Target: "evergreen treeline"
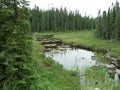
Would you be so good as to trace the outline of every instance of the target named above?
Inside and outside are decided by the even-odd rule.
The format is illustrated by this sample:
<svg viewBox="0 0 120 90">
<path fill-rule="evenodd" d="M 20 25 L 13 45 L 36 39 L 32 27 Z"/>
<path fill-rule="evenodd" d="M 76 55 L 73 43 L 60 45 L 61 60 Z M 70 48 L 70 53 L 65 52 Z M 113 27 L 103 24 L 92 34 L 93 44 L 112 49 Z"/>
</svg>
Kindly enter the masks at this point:
<svg viewBox="0 0 120 90">
<path fill-rule="evenodd" d="M 31 89 L 30 89 L 32 82 L 34 78 L 33 77 L 32 66 L 33 68 L 31 61 L 32 63 L 31 56 L 31 35 L 29 19 L 30 13 L 27 7 L 28 3 L 26 0 L 0 0 L 0 90 L 33 90 Z"/>
<path fill-rule="evenodd" d="M 95 24 L 94 19 L 89 17 L 90 16 L 86 16 L 82 17 L 79 13 L 80 12 L 76 10 L 75 12 L 69 11 L 68 13 L 68 10 L 66 8 L 62 9 L 64 8 L 58 9 L 52 8 L 49 10 L 43 11 L 45 10 L 40 10 L 36 5 L 31 11 L 32 16 L 30 20 L 31 21 L 31 25 L 32 29 L 34 32 L 45 31 L 70 31 L 68 30 L 74 31 L 78 30 L 91 29 L 95 28 Z"/>
<path fill-rule="evenodd" d="M 119 3 L 117 0 L 115 5 L 113 4 L 112 3 L 112 7 L 108 9 L 107 13 L 106 11 L 103 11 L 102 16 L 100 12 L 101 11 L 99 11 L 97 19 L 96 27 L 97 29 L 96 33 L 97 37 L 110 40 L 120 40 L 120 10 Z"/>
</svg>

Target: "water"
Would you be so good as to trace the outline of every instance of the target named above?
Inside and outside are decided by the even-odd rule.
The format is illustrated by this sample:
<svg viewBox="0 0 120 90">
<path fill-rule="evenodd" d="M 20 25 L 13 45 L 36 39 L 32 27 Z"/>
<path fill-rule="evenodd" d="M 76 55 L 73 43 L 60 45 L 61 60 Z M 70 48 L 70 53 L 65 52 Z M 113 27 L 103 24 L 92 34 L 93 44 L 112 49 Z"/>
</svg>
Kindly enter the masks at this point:
<svg viewBox="0 0 120 90">
<path fill-rule="evenodd" d="M 96 57 L 96 53 L 82 49 L 74 47 L 70 47 L 70 46 L 68 43 L 67 45 L 60 40 L 56 39 L 58 40 L 56 40 L 53 38 L 42 39 L 44 38 L 40 39 L 40 40 L 45 47 L 46 48 L 45 53 L 45 57 L 50 57 L 57 62 L 62 65 L 64 66 L 62 67 L 68 70 L 75 70 L 73 69 L 77 70 L 75 69 L 79 70 L 80 78 L 80 84 L 83 85 L 89 84 L 92 82 L 86 82 L 85 71 L 84 69 L 90 67 L 98 65 L 107 66 L 101 63 L 97 62 Z M 117 74 L 115 74 L 115 79 L 113 80 L 118 81 L 118 79 L 119 79 Z M 94 90 L 101 90 L 97 88 L 97 89 Z"/>
<path fill-rule="evenodd" d="M 58 45 L 58 46 L 54 48 L 49 45 L 50 47 L 48 48 L 47 46 L 45 54 L 46 57 L 50 57 L 60 64 L 64 66 L 62 67 L 68 70 L 70 70 L 79 69 L 80 79 L 80 84 L 82 85 L 86 85 L 85 70 L 84 70 L 85 68 L 93 66 L 97 64 L 96 62 L 97 62 L 95 59 L 95 53 L 94 53 L 90 51 L 85 50 L 77 48 L 72 48 L 68 45 Z"/>
<path fill-rule="evenodd" d="M 59 63 L 62 64 L 65 69 L 70 70 L 74 69 L 75 68 L 80 68 L 78 69 L 89 67 L 96 65 L 95 54 L 94 52 L 93 54 L 93 52 L 81 49 L 72 48 L 67 45 L 68 46 L 65 46 L 61 45 L 63 46 L 58 46 L 55 48 L 46 48 L 49 49 L 45 52 L 45 56 L 47 57 L 51 57 L 52 58 Z"/>
<path fill-rule="evenodd" d="M 117 72 L 114 76 L 114 80 L 115 82 L 119 82 L 119 76 Z"/>
</svg>

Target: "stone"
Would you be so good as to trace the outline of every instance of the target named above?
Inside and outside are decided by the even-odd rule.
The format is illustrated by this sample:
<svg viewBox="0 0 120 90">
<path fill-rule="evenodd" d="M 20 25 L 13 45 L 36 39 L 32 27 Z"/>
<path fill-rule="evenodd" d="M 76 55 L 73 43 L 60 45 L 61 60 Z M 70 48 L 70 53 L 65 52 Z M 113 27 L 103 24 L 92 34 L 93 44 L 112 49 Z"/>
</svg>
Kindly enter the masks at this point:
<svg viewBox="0 0 120 90">
<path fill-rule="evenodd" d="M 109 73 L 115 73 L 116 72 L 116 68 L 115 65 L 111 64 L 109 65 L 107 65 L 108 74 Z"/>
<path fill-rule="evenodd" d="M 45 44 L 44 46 L 47 48 L 54 48 L 58 45 L 56 44 Z"/>
<path fill-rule="evenodd" d="M 118 60 L 114 58 L 115 59 L 111 61 L 111 64 L 113 64 L 118 68 L 120 69 L 120 60 Z"/>
<path fill-rule="evenodd" d="M 116 68 L 115 65 L 111 64 L 106 66 L 108 67 L 106 68 L 114 68 L 115 69 Z"/>
<path fill-rule="evenodd" d="M 117 72 L 119 76 L 120 74 L 120 69 L 116 69 L 116 74 Z"/>
</svg>

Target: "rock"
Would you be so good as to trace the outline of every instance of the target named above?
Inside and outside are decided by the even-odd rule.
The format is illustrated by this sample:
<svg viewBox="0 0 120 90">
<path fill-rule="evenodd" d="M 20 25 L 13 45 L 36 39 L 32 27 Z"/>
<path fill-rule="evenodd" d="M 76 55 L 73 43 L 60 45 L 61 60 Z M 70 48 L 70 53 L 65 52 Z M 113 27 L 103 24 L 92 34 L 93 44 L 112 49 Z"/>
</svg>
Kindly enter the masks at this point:
<svg viewBox="0 0 120 90">
<path fill-rule="evenodd" d="M 115 57 L 113 60 L 112 58 L 111 64 L 114 64 L 119 70 L 120 68 L 120 60 L 117 60 Z"/>
<path fill-rule="evenodd" d="M 116 72 L 118 75 L 120 79 L 120 69 L 116 69 Z"/>
<path fill-rule="evenodd" d="M 51 51 L 51 48 L 46 48 L 45 52 L 47 52 Z"/>
<path fill-rule="evenodd" d="M 116 68 L 115 65 L 111 64 L 106 66 L 108 67 L 106 68 L 114 68 L 115 69 Z"/>
<path fill-rule="evenodd" d="M 45 44 L 44 46 L 47 48 L 53 48 L 57 47 L 57 44 Z"/>
<path fill-rule="evenodd" d="M 96 56 L 94 55 L 95 56 L 91 56 L 92 61 L 93 60 L 96 60 Z"/>
<path fill-rule="evenodd" d="M 117 61 L 117 58 L 113 57 L 111 57 L 112 62 L 113 61 Z"/>
<path fill-rule="evenodd" d="M 53 40 L 42 40 L 41 43 L 44 44 L 54 44 L 56 42 Z"/>
<path fill-rule="evenodd" d="M 117 60 L 111 60 L 111 64 L 114 64 L 116 67 L 117 63 Z"/>
<path fill-rule="evenodd" d="M 107 65 L 107 72 L 108 72 L 110 77 L 113 79 L 114 79 L 114 74 L 116 73 L 116 69 L 115 65 L 111 64 L 112 65 Z"/>
<path fill-rule="evenodd" d="M 39 41 L 41 41 L 45 38 L 40 37 L 39 36 L 36 40 Z"/>
<path fill-rule="evenodd" d="M 117 65 L 116 66 L 119 70 L 120 68 L 120 60 L 117 60 Z"/>
<path fill-rule="evenodd" d="M 111 64 L 113 64 L 118 68 L 120 68 L 120 60 L 119 60 L 115 57 L 111 56 L 111 54 L 110 50 L 107 50 L 107 53 L 105 55 L 106 58 L 111 60 Z"/>
<path fill-rule="evenodd" d="M 116 68 L 115 65 L 111 64 L 112 65 L 107 65 L 108 74 L 109 73 L 115 73 L 116 72 Z"/>
<path fill-rule="evenodd" d="M 45 38 L 41 40 L 40 40 L 42 44 L 61 44 L 62 42 L 62 40 L 53 38 L 48 38 L 50 39 Z"/>
</svg>

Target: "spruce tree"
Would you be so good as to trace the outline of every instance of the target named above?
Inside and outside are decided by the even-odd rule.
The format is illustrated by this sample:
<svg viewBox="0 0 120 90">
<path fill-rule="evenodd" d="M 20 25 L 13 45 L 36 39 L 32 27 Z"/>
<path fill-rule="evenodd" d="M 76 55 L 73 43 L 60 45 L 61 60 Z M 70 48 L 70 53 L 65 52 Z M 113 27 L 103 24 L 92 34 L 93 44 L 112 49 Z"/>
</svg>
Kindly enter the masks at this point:
<svg viewBox="0 0 120 90">
<path fill-rule="evenodd" d="M 96 35 L 101 38 L 105 39 L 114 40 L 120 40 L 120 25 L 119 27 L 120 23 L 120 18 L 119 20 L 120 16 L 120 10 L 119 3 L 117 0 L 116 3 L 113 7 L 113 5 L 112 3 L 112 8 L 109 8 L 107 14 L 106 12 L 106 16 L 104 11 L 102 16 L 100 15 L 98 16 L 96 25 L 97 27 Z"/>
<path fill-rule="evenodd" d="M 1 18 L 0 19 L 0 89 L 5 90 L 30 90 L 30 87 L 32 83 L 32 68 L 31 64 L 32 64 L 31 56 L 30 51 L 31 53 L 31 37 L 30 33 L 29 17 L 30 14 L 26 5 L 28 5 L 28 2 L 24 0 L 1 0 L 3 1 L 0 5 L 0 17 L 3 17 Z"/>
<path fill-rule="evenodd" d="M 31 17 L 30 22 L 31 20 L 31 25 L 33 32 L 36 31 L 36 32 L 43 31 L 49 31 L 47 30 L 52 31 L 71 31 L 69 30 L 73 31 L 85 29 L 92 29 L 94 25 L 95 28 L 95 24 L 93 23 L 95 23 L 94 18 L 91 18 L 87 16 L 82 17 L 76 9 L 76 12 L 71 11 L 67 12 L 69 11 L 65 8 L 63 9 L 64 8 L 60 8 L 60 10 L 55 8 L 51 8 L 50 10 L 39 10 L 39 9 L 36 5 L 31 11 L 32 16 Z"/>
<path fill-rule="evenodd" d="M 114 32 L 115 34 L 114 39 L 116 40 L 120 40 L 120 9 L 118 13 L 117 12 L 116 20 L 114 26 L 115 24 L 115 28 Z"/>
</svg>

